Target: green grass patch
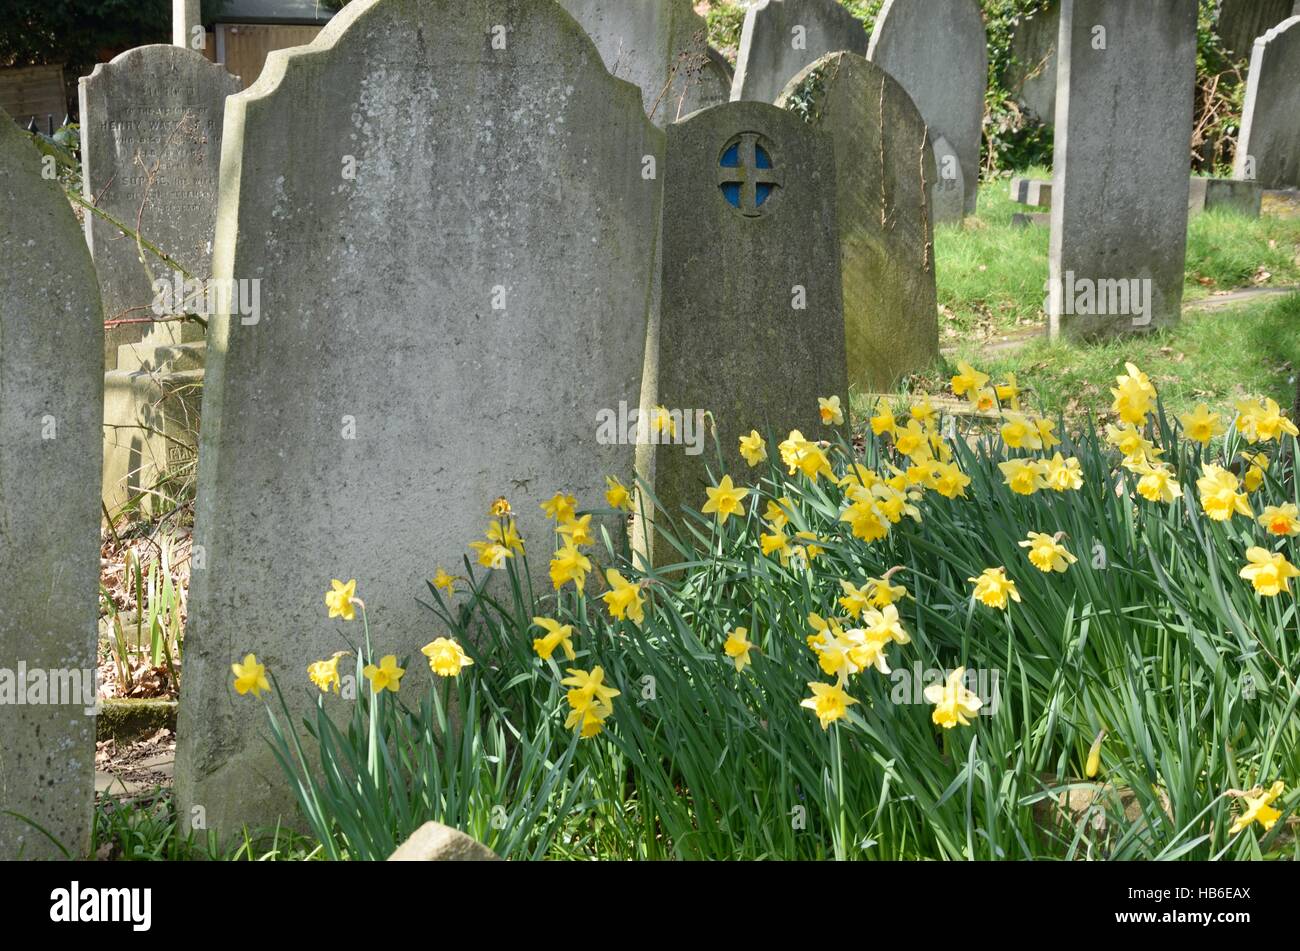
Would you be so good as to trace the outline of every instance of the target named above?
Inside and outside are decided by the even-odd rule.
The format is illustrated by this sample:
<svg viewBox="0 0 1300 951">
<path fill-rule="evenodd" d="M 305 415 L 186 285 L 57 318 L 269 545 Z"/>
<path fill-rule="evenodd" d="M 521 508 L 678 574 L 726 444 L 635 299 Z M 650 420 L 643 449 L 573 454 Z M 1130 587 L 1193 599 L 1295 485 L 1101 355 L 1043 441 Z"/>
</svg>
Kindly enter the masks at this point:
<svg viewBox="0 0 1300 951">
<path fill-rule="evenodd" d="M 1220 310 L 1189 313 L 1178 326 L 1164 331 L 1085 346 L 1036 340 L 1019 350 L 984 352 L 974 342 L 959 347 L 950 364 L 961 358 L 1000 379 L 1013 372 L 1030 394 L 1029 400 L 1051 416 L 1060 413 L 1073 420 L 1109 405 L 1109 389 L 1126 362 L 1133 362 L 1147 372 L 1159 388 L 1165 404 L 1175 413 L 1183 413 L 1201 402 L 1224 404 L 1238 397 L 1262 393 L 1289 407 L 1295 399 L 1297 370 L 1300 366 L 1300 292 Z M 935 391 L 941 389 L 952 367 L 946 366 L 917 387 Z"/>
<path fill-rule="evenodd" d="M 938 298 L 942 310 L 941 333 L 944 344 L 964 336 L 988 336 L 1043 325 L 1050 235 L 1046 227 L 1019 228 L 1011 224 L 1014 213 L 1036 211 L 1010 200 L 1009 178 L 981 185 L 977 215 L 961 225 L 940 225 L 935 234 Z M 1221 211 L 1197 215 L 1189 224 L 1185 294 L 1188 301 L 1210 296 L 1214 292 L 1250 287 L 1280 287 L 1300 284 L 1300 219 L 1267 216 L 1254 219 Z M 1051 178 L 1051 170 L 1037 166 L 1018 173 L 1025 178 Z"/>
</svg>

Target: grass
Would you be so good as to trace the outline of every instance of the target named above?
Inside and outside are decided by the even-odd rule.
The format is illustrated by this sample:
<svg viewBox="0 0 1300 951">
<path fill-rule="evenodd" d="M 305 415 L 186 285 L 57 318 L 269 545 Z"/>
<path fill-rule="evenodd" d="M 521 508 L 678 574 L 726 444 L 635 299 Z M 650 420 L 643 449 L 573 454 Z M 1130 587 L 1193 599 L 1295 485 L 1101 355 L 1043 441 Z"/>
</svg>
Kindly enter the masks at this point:
<svg viewBox="0 0 1300 951">
<path fill-rule="evenodd" d="M 959 338 L 984 337 L 1046 325 L 1043 307 L 1048 269 L 1049 229 L 1042 227 L 1017 228 L 1011 224 L 1014 213 L 1033 211 L 1009 198 L 1009 178 L 981 185 L 977 215 L 961 225 L 940 225 L 935 234 L 938 296 L 942 311 L 941 330 L 945 344 Z M 1185 297 L 1190 302 L 1218 291 L 1238 288 L 1300 285 L 1300 219 L 1265 216 L 1256 220 L 1220 212 L 1195 216 L 1189 225 Z M 1051 170 L 1039 167 L 1018 173 L 1025 178 L 1051 178 Z"/>
<path fill-rule="evenodd" d="M 1059 414 L 1076 423 L 1094 410 L 1093 419 L 1105 418 L 1104 406 L 1110 405 L 1109 389 L 1127 361 L 1138 364 L 1159 386 L 1166 405 L 1178 415 L 1202 402 L 1224 404 L 1254 394 L 1268 395 L 1283 406 L 1291 406 L 1296 397 L 1296 379 L 1300 364 L 1300 292 L 1243 305 L 1188 314 L 1179 326 L 1157 333 L 1084 346 L 1037 339 L 1020 349 L 988 352 L 973 342 L 961 343 L 944 366 L 915 380 L 916 389 L 941 392 L 957 360 L 966 360 L 1001 380 L 1013 372 L 1031 394 L 1029 402 L 1051 417 Z M 861 417 L 868 401 L 859 399 L 854 405 Z"/>
</svg>

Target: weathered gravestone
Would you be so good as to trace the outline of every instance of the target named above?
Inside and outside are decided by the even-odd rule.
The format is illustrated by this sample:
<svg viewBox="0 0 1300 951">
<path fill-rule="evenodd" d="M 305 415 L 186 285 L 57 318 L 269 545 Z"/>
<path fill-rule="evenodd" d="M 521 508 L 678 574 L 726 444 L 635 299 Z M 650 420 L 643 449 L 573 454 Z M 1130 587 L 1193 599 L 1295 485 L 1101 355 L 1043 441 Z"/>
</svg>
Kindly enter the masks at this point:
<svg viewBox="0 0 1300 951">
<path fill-rule="evenodd" d="M 839 395 L 847 417 L 847 388 L 834 159 L 828 138 L 792 113 L 761 102 L 736 102 L 695 114 L 669 127 L 663 224 L 662 303 L 658 326 L 651 332 L 658 349 L 646 357 L 657 388 L 646 394 L 646 403 L 663 405 L 684 414 L 712 413 L 723 456 L 736 484 L 750 482 L 738 449 L 738 438 L 754 429 L 782 440 L 794 428 L 810 439 L 830 438 L 835 430 L 820 423 L 817 398 Z M 698 511 L 706 499 L 706 459 L 717 465 L 711 439 L 701 453 L 691 455 L 685 445 L 663 445 L 654 455 L 654 484 L 659 503 L 677 520 L 683 503 Z M 654 556 L 662 562 L 665 553 L 657 542 Z"/>
<path fill-rule="evenodd" d="M 1221 0 L 1216 27 L 1225 48 L 1231 55 L 1241 58 L 1249 57 L 1257 39 L 1289 17 L 1300 12 L 1300 4 L 1290 0 Z"/>
<path fill-rule="evenodd" d="M 1183 291 L 1197 38 L 1197 0 L 1156 0 L 1138 5 L 1122 0 L 1064 0 L 1062 6 L 1050 256 L 1049 325 L 1051 335 L 1085 339 L 1157 327 L 1178 321 Z"/>
<path fill-rule="evenodd" d="M 728 101 L 732 74 L 725 61 L 707 46 L 707 22 L 693 10 L 692 0 L 558 0 L 595 42 L 610 73 L 641 88 L 645 111 L 659 127 L 699 109 Z"/>
<path fill-rule="evenodd" d="M 1266 189 L 1300 188 L 1300 15 L 1288 19 L 1258 38 L 1253 49 L 1234 174 L 1234 178 L 1257 181 Z"/>
<path fill-rule="evenodd" d="M 99 448 L 101 436 L 102 316 L 94 269 L 68 200 L 35 147 L 7 114 L 0 110 L 0 301 L 0 573 L 8 592 L 0 619 L 0 859 L 82 857 L 88 853 L 93 806 L 95 677 L 99 568 Z"/>
<path fill-rule="evenodd" d="M 1056 94 L 1056 46 L 1059 34 L 1060 0 L 1053 0 L 1044 7 L 1035 9 L 1020 17 L 1015 25 L 1010 44 L 1010 60 L 1002 76 L 1003 84 L 1029 113 L 1049 126 L 1054 123 Z"/>
<path fill-rule="evenodd" d="M 866 55 L 868 40 L 863 24 L 836 0 L 766 0 L 747 10 L 731 93 L 731 100 L 754 100 L 773 103 L 795 75 L 825 54 L 840 50 Z"/>
<path fill-rule="evenodd" d="M 84 197 L 174 259 L 180 268 L 199 279 L 209 277 L 225 97 L 240 90 L 239 79 L 194 50 L 168 45 L 152 45 L 129 50 L 80 80 Z M 85 215 L 86 235 L 98 272 L 106 320 L 146 320 L 154 315 L 154 280 L 171 278 L 176 267 L 150 252 L 101 217 Z M 117 368 L 120 346 L 133 344 L 145 337 L 148 322 L 117 325 L 105 333 L 105 367 Z"/>
<path fill-rule="evenodd" d="M 290 813 L 288 789 L 266 745 L 260 705 L 230 690 L 230 664 L 252 650 L 278 674 L 295 721 L 310 702 L 305 665 L 347 646 L 322 604 L 331 578 L 357 579 L 378 653 L 412 657 L 404 691 L 421 691 L 430 674 L 417 649 L 436 634 L 430 613 L 415 602 L 437 565 L 455 571 L 472 540 L 482 539 L 492 498 L 505 494 L 514 505 L 537 587 L 544 585 L 555 530 L 538 505 L 559 489 L 574 493 L 582 507 L 604 508 L 605 476 L 631 479 L 634 446 L 597 443 L 598 411 L 638 403 L 655 258 L 663 136 L 645 117 L 638 88 L 609 75 L 590 39 L 556 4 L 523 0 L 353 0 L 308 46 L 272 53 L 257 83 L 228 101 L 214 273 L 228 287 L 260 279 L 261 319 L 247 323 L 224 308 L 213 318 L 203 412 L 195 536 L 205 566 L 193 572 L 177 756 L 177 790 L 183 815 L 224 831 Z M 623 519 L 603 519 L 616 534 Z"/>
<path fill-rule="evenodd" d="M 778 105 L 793 111 L 829 137 L 834 153 L 849 386 L 873 393 L 891 389 L 903 375 L 927 365 L 938 353 L 937 307 L 929 188 L 939 189 L 925 123 L 904 89 L 882 69 L 854 53 L 829 53 L 795 77 L 778 100 Z M 960 182 L 956 209 L 960 220 Z"/>
<path fill-rule="evenodd" d="M 988 67 L 987 38 L 978 0 L 887 0 L 879 14 L 870 41 L 868 58 L 893 76 L 909 94 L 929 126 L 932 138 L 942 136 L 950 142 L 959 156 L 966 185 L 965 210 L 969 214 L 976 211 L 984 109 Z"/>
<path fill-rule="evenodd" d="M 1253 218 L 1260 217 L 1264 188 L 1257 182 L 1195 176 L 1191 178 L 1188 208 L 1190 218 L 1205 212 L 1221 211 Z"/>
<path fill-rule="evenodd" d="M 960 223 L 964 219 L 966 184 L 959 156 L 946 138 L 941 135 L 933 139 L 933 148 L 935 168 L 935 179 L 931 189 L 932 220 L 934 224 Z"/>
</svg>

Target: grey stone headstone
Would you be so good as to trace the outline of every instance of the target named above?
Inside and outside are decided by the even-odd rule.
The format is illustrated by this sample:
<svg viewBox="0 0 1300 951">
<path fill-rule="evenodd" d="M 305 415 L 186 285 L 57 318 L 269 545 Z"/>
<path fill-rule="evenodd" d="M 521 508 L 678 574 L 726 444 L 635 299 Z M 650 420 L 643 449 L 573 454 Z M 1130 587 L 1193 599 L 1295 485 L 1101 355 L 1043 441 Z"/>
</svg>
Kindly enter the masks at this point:
<svg viewBox="0 0 1300 951">
<path fill-rule="evenodd" d="M 1050 208 L 1052 201 L 1052 182 L 1043 180 L 1022 178 L 1014 178 L 1011 183 L 1010 190 L 1011 200 L 1017 203 L 1037 207 L 1043 207 Z"/>
<path fill-rule="evenodd" d="M 1258 38 L 1290 16 L 1300 14 L 1300 3 L 1295 3 L 1291 0 L 1221 0 L 1216 27 L 1225 49 L 1232 55 L 1239 58 L 1248 58 Z"/>
<path fill-rule="evenodd" d="M 579 23 L 595 43 L 610 73 L 635 84 L 641 89 L 645 111 L 659 128 L 698 109 L 729 101 L 731 69 L 707 44 L 707 22 L 695 12 L 690 0 L 558 0 Z"/>
<path fill-rule="evenodd" d="M 933 150 L 936 173 L 931 190 L 932 217 L 934 224 L 960 223 L 964 219 L 965 208 L 966 183 L 959 155 L 944 136 L 933 137 Z"/>
<path fill-rule="evenodd" d="M 152 45 L 129 50 L 80 80 L 84 196 L 175 259 L 183 269 L 201 280 L 209 277 L 225 97 L 240 90 L 239 79 L 193 50 L 169 45 Z M 101 217 L 85 214 L 86 237 L 96 265 L 106 320 L 152 317 L 153 279 L 170 278 L 173 269 Z M 150 325 L 141 323 L 111 328 L 105 335 L 105 366 L 116 368 L 119 346 L 141 341 Z"/>
<path fill-rule="evenodd" d="M 228 101 L 214 272 L 223 283 L 260 279 L 260 318 L 253 323 L 226 308 L 212 320 L 201 432 L 195 534 L 206 568 L 193 571 L 177 753 L 177 791 L 183 817 L 203 805 L 208 828 L 226 831 L 292 813 L 288 788 L 265 742 L 261 705 L 231 691 L 229 665 L 250 650 L 279 672 L 295 722 L 311 702 L 302 677 L 307 664 L 346 647 L 321 600 L 331 578 L 357 579 L 379 651 L 413 658 L 402 690 L 422 691 L 431 675 L 417 649 L 436 633 L 418 598 L 436 565 L 456 573 L 470 541 L 482 538 L 491 500 L 505 494 L 514 506 L 538 590 L 550 590 L 546 574 L 554 532 L 538 505 L 562 488 L 589 508 L 604 508 L 605 476 L 632 477 L 634 446 L 598 442 L 598 411 L 638 405 L 655 260 L 664 137 L 645 117 L 638 88 L 609 75 L 593 43 L 557 4 L 513 0 L 354 0 L 333 18 L 311 45 L 272 53 L 257 83 Z M 595 520 L 617 536 L 624 520 L 604 515 Z"/>
<path fill-rule="evenodd" d="M 1077 339 L 1100 338 L 1174 323 L 1179 319 L 1184 280 L 1190 154 L 1197 45 L 1197 0 L 1156 0 L 1138 5 L 1122 0 L 1062 0 L 1050 263 L 1049 329 L 1053 338 L 1063 335 Z"/>
<path fill-rule="evenodd" d="M 1233 178 L 1258 181 L 1265 189 L 1300 188 L 1300 16 L 1293 16 L 1258 38 L 1253 50 Z"/>
<path fill-rule="evenodd" d="M 1260 217 L 1264 188 L 1257 182 L 1201 177 L 1193 177 L 1191 181 L 1188 208 L 1190 217 L 1208 211 L 1220 210 L 1255 218 Z"/>
<path fill-rule="evenodd" d="M 829 138 L 792 113 L 761 102 L 736 102 L 698 113 L 669 127 L 665 187 L 662 306 L 658 326 L 651 332 L 658 349 L 646 358 L 656 369 L 657 390 L 646 399 L 673 409 L 711 412 L 727 468 L 738 486 L 750 482 L 737 440 L 752 429 L 782 439 L 794 428 L 810 439 L 829 438 L 834 431 L 819 422 L 818 398 L 839 394 L 847 416 L 847 384 L 834 159 Z M 688 456 L 685 445 L 660 445 L 655 457 L 654 484 L 659 502 L 678 520 L 683 502 L 697 510 L 706 500 L 706 460 L 717 466 L 711 438 L 702 454 Z"/>
<path fill-rule="evenodd" d="M 944 186 L 936 180 L 924 121 L 903 88 L 883 70 L 854 53 L 830 53 L 795 76 L 776 104 L 795 113 L 828 136 L 835 156 L 837 207 L 849 386 L 870 392 L 890 390 L 904 374 L 926 367 L 938 354 L 937 307 L 930 203 L 926 193 L 932 182 L 936 193 Z M 960 219 L 960 186 L 958 181 L 957 215 Z"/>
<path fill-rule="evenodd" d="M 879 13 L 870 42 L 868 58 L 891 74 L 906 89 L 932 130 L 938 130 L 954 147 L 960 159 L 966 184 L 965 213 L 975 213 L 981 166 L 982 127 L 988 68 L 987 37 L 978 0 L 887 0 Z"/>
<path fill-rule="evenodd" d="M 95 273 L 82 235 L 59 182 L 43 177 L 42 156 L 6 113 L 0 110 L 0 297 L 0 573 L 8 591 L 0 618 L 0 666 L 9 694 L 0 708 L 0 860 L 62 857 L 63 853 L 36 825 L 58 841 L 72 858 L 87 857 L 92 822 L 95 733 L 93 714 L 99 601 L 100 510 L 99 498 L 102 403 L 102 316 Z"/>
<path fill-rule="evenodd" d="M 1048 6 L 1021 16 L 1015 26 L 1011 38 L 1011 61 L 1003 76 L 1005 86 L 1029 113 L 1049 126 L 1054 124 L 1056 92 L 1056 46 L 1059 33 L 1060 0 L 1054 0 Z"/>
<path fill-rule="evenodd" d="M 866 56 L 868 39 L 863 23 L 835 0 L 765 0 L 748 9 L 744 22 L 731 93 L 731 100 L 755 100 L 772 104 L 796 74 L 828 52 L 847 51 Z"/>
</svg>

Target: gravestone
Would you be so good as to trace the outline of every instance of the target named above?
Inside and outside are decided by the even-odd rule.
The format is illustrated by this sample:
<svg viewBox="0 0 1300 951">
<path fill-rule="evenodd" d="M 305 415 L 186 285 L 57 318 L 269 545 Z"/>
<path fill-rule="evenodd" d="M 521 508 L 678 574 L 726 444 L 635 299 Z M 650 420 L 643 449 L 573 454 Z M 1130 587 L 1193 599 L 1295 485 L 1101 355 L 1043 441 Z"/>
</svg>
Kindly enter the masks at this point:
<svg viewBox="0 0 1300 951">
<path fill-rule="evenodd" d="M 1010 197 L 1013 202 L 1030 206 L 1050 208 L 1052 203 L 1052 181 L 1016 177 L 1012 179 L 1010 190 Z"/>
<path fill-rule="evenodd" d="M 796 74 L 827 53 L 845 51 L 866 55 L 868 40 L 863 23 L 835 0 L 766 0 L 750 8 L 746 14 L 731 92 L 731 100 L 755 100 L 772 104 Z"/>
<path fill-rule="evenodd" d="M 1300 14 L 1300 4 L 1290 0 L 1221 0 L 1216 28 L 1226 50 L 1233 56 L 1239 58 L 1249 58 L 1256 40 L 1292 15 Z"/>
<path fill-rule="evenodd" d="M 1158 0 L 1138 6 L 1123 0 L 1062 0 L 1060 54 L 1050 254 L 1049 327 L 1052 337 L 1099 338 L 1171 324 L 1179 319 L 1184 280 L 1190 152 L 1197 45 L 1197 0 Z"/>
<path fill-rule="evenodd" d="M 751 482 L 738 450 L 738 438 L 754 429 L 783 440 L 791 429 L 800 429 L 807 439 L 831 438 L 835 431 L 819 422 L 818 397 L 840 396 L 847 420 L 847 387 L 834 158 L 828 137 L 790 112 L 759 102 L 735 102 L 695 114 L 669 127 L 663 224 L 662 301 L 659 321 L 650 334 L 658 352 L 647 352 L 648 375 L 655 383 L 644 399 L 686 414 L 711 413 L 727 468 L 737 485 Z M 691 456 L 686 445 L 661 445 L 654 455 L 653 481 L 659 503 L 677 518 L 683 503 L 698 511 L 706 499 L 706 459 L 717 468 L 711 437 L 703 452 Z"/>
<path fill-rule="evenodd" d="M 205 567 L 193 571 L 175 775 L 181 815 L 225 832 L 292 813 L 288 788 L 265 742 L 261 705 L 230 690 L 230 665 L 251 650 L 279 674 L 295 723 L 310 703 L 305 665 L 348 646 L 322 604 L 331 579 L 357 579 L 378 652 L 413 657 L 432 636 L 431 615 L 416 602 L 438 564 L 457 574 L 469 542 L 483 538 L 490 502 L 503 494 L 514 504 L 537 590 L 544 590 L 554 531 L 539 504 L 562 489 L 584 506 L 604 509 L 605 476 L 632 477 L 634 446 L 598 441 L 599 412 L 639 400 L 661 195 L 663 135 L 645 116 L 638 88 L 609 75 L 594 44 L 556 4 L 515 0 L 353 0 L 309 46 L 273 52 L 256 84 L 228 100 L 214 273 L 232 292 L 260 279 L 261 317 L 247 321 L 226 306 L 212 319 L 200 446 L 195 536 Z M 423 691 L 430 675 L 426 664 L 412 662 L 402 693 Z M 617 536 L 624 519 L 606 516 L 595 519 Z"/>
<path fill-rule="evenodd" d="M 965 212 L 966 184 L 959 156 L 946 138 L 940 136 L 932 141 L 936 174 L 931 190 L 932 219 L 934 224 L 962 223 Z"/>
<path fill-rule="evenodd" d="M 728 101 L 731 78 L 730 66 L 707 45 L 708 23 L 694 11 L 691 0 L 639 0 L 633 4 L 623 0 L 558 0 L 594 41 L 608 70 L 614 75 L 641 88 L 645 111 L 660 128 L 693 111 Z"/>
<path fill-rule="evenodd" d="M 92 819 L 95 742 L 94 716 L 100 550 L 99 447 L 101 438 L 102 318 L 94 269 L 68 200 L 35 147 L 7 114 L 0 110 L 0 303 L 0 573 L 8 591 L 0 618 L 0 840 L 0 860 L 61 857 L 64 853 L 31 823 L 41 827 L 75 859 L 88 855 Z"/>
<path fill-rule="evenodd" d="M 1257 182 L 1201 177 L 1191 177 L 1188 208 L 1190 217 L 1209 211 L 1224 211 L 1253 218 L 1260 217 L 1264 188 Z"/>
<path fill-rule="evenodd" d="M 1265 189 L 1300 188 L 1300 16 L 1293 16 L 1258 38 L 1253 50 L 1233 178 L 1259 182 Z"/>
<path fill-rule="evenodd" d="M 796 113 L 829 137 L 834 155 L 849 386 L 872 393 L 891 390 L 902 376 L 926 366 L 938 355 L 937 306 L 929 188 L 939 198 L 952 194 L 950 184 L 938 178 L 931 156 L 925 123 L 902 87 L 882 69 L 854 53 L 830 53 L 794 77 L 777 104 Z M 961 182 L 956 180 L 956 212 L 960 221 Z"/>
<path fill-rule="evenodd" d="M 200 279 L 209 277 L 225 97 L 240 90 L 239 79 L 194 50 L 168 45 L 151 45 L 128 50 L 80 80 L 84 197 L 173 258 L 186 271 Z M 107 221 L 90 213 L 85 215 L 86 236 L 97 268 L 106 320 L 140 320 L 154 316 L 154 279 L 170 279 L 175 268 L 144 249 Z M 104 335 L 106 369 L 118 367 L 119 347 L 133 345 L 144 337 L 150 325 L 144 322 L 111 327 Z"/>
<path fill-rule="evenodd" d="M 1046 7 L 1033 10 L 1019 18 L 1011 35 L 1010 61 L 1002 77 L 1004 86 L 1031 115 L 1050 126 L 1054 124 L 1056 92 L 1056 46 L 1059 33 L 1059 0 L 1053 0 Z"/>
<path fill-rule="evenodd" d="M 959 156 L 966 185 L 965 210 L 968 215 L 976 211 L 988 62 L 987 37 L 978 0 L 886 0 L 877 18 L 870 42 L 868 58 L 893 76 L 909 94 L 929 126 L 932 140 L 942 136 L 951 143 Z"/>
</svg>

